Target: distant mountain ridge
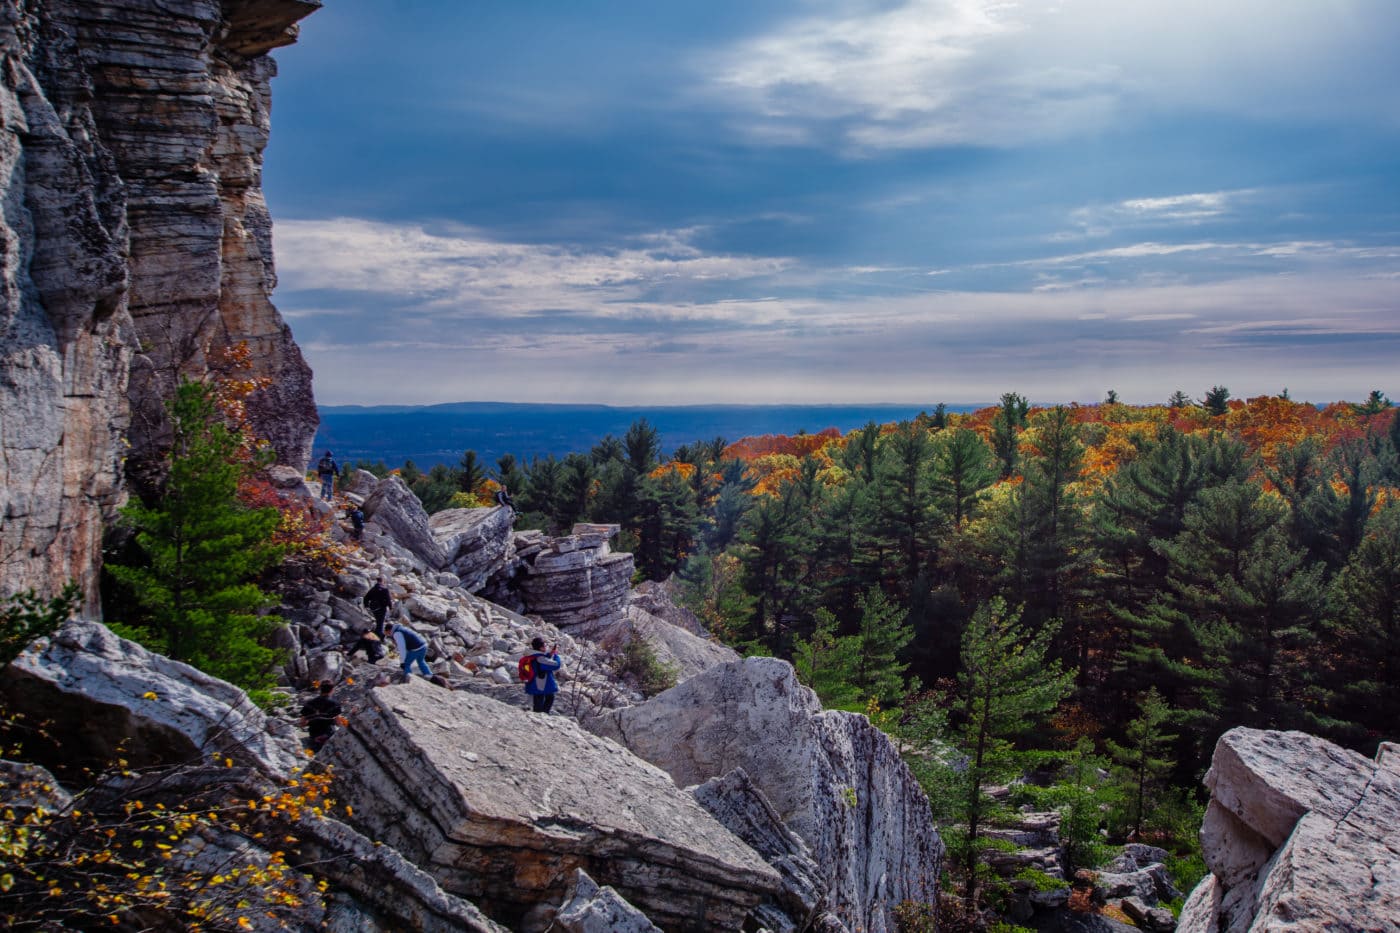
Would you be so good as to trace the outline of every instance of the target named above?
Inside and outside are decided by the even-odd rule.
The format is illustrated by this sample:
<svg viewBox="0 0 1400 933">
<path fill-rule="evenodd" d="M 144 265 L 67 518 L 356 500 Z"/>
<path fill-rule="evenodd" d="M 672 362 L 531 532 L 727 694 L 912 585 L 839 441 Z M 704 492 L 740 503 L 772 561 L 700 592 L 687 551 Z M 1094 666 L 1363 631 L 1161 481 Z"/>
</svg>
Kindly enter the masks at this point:
<svg viewBox="0 0 1400 933">
<path fill-rule="evenodd" d="M 636 419 L 645 417 L 659 432 L 664 454 L 681 445 L 720 436 L 731 442 L 752 435 L 813 433 L 833 426 L 845 433 L 872 420 L 882 424 L 914 417 L 922 411 L 932 412 L 938 402 L 922 405 L 873 404 L 865 405 L 711 405 L 623 407 L 593 404 L 553 404 L 471 401 L 430 405 L 320 406 L 321 424 L 315 439 L 316 451 L 331 449 L 340 461 L 379 460 L 396 467 L 408 458 L 424 469 L 438 463 L 456 463 L 466 449 L 474 450 L 489 465 L 506 452 L 526 461 L 534 457 L 586 451 L 607 434 L 621 436 Z M 985 406 L 948 404 L 948 411 L 969 412 Z"/>
</svg>

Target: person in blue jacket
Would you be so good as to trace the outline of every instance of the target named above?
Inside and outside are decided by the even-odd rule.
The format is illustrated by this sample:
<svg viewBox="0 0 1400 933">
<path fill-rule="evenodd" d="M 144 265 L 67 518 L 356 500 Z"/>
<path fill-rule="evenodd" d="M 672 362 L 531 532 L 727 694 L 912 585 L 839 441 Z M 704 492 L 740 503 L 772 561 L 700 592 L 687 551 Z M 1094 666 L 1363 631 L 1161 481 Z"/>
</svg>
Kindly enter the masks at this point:
<svg viewBox="0 0 1400 933">
<path fill-rule="evenodd" d="M 411 628 L 400 623 L 387 623 L 384 630 L 393 640 L 402 660 L 403 679 L 406 683 L 411 675 L 411 667 L 416 663 L 423 677 L 431 679 L 433 673 L 425 661 L 428 645 L 426 640 Z"/>
<path fill-rule="evenodd" d="M 525 690 L 532 698 L 534 712 L 547 714 L 551 712 L 555 697 L 559 689 L 553 673 L 563 666 L 557 652 L 557 646 L 549 646 L 548 651 L 543 637 L 537 637 L 532 640 L 531 645 L 535 652 L 532 661 L 532 666 L 535 676 L 526 683 Z"/>
</svg>

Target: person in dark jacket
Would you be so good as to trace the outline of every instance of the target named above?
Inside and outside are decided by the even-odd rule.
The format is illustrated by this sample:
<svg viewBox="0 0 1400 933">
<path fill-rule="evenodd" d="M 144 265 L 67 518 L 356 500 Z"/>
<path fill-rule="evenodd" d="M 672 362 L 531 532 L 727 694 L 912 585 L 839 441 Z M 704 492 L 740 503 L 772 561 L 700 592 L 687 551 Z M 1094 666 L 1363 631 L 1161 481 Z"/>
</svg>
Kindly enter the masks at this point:
<svg viewBox="0 0 1400 933">
<path fill-rule="evenodd" d="M 380 577 L 363 598 L 363 603 L 366 609 L 372 614 L 375 623 L 374 632 L 381 641 L 384 637 L 384 627 L 387 614 L 392 607 L 392 599 L 385 577 Z"/>
<path fill-rule="evenodd" d="M 338 718 L 343 714 L 341 704 L 332 698 L 334 686 L 329 680 L 321 683 L 318 695 L 303 706 L 301 712 L 301 724 L 308 728 L 309 735 L 308 746 L 314 750 L 319 750 L 336 730 Z"/>
<path fill-rule="evenodd" d="M 555 697 L 559 689 L 553 673 L 562 668 L 562 662 L 557 653 L 557 646 L 550 646 L 546 651 L 546 643 L 542 637 L 535 637 L 531 644 L 535 652 L 532 658 L 532 668 L 535 676 L 526 682 L 525 690 L 532 698 L 534 712 L 547 714 L 551 712 Z"/>
<path fill-rule="evenodd" d="M 404 624 L 388 623 L 385 627 L 386 632 L 392 639 L 402 659 L 403 678 L 406 683 L 411 675 L 411 669 L 415 662 L 423 678 L 432 679 L 433 673 L 425 661 L 428 645 L 425 639 L 418 633 Z"/>
<path fill-rule="evenodd" d="M 513 500 L 507 487 L 503 485 L 495 493 L 495 500 L 498 506 L 507 508 L 514 512 Z"/>
<path fill-rule="evenodd" d="M 347 507 L 346 514 L 352 524 L 352 535 L 356 540 L 360 540 L 363 534 L 365 518 L 363 510 L 359 506 L 352 504 Z"/>
<path fill-rule="evenodd" d="M 334 481 L 339 469 L 331 451 L 327 450 L 317 463 L 316 470 L 321 483 L 320 498 L 325 501 L 330 501 L 333 496 Z"/>
</svg>

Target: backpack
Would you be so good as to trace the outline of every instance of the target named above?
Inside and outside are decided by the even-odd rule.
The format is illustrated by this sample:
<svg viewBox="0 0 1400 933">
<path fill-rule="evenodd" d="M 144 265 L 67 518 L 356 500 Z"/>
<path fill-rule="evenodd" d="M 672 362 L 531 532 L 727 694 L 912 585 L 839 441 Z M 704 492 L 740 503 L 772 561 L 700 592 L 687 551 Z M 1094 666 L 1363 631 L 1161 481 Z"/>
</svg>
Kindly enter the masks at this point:
<svg viewBox="0 0 1400 933">
<path fill-rule="evenodd" d="M 534 663 L 534 654 L 529 654 L 521 657 L 518 662 L 518 675 L 521 682 L 528 682 L 535 678 Z"/>
</svg>

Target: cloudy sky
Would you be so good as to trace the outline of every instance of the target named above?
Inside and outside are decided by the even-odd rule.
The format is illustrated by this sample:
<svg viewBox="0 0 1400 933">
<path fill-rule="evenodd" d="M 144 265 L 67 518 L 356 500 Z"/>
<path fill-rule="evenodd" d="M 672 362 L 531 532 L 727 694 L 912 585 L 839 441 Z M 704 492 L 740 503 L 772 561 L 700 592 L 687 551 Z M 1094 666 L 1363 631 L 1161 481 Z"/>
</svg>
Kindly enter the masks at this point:
<svg viewBox="0 0 1400 933">
<path fill-rule="evenodd" d="M 445 0 L 328 0 L 280 60 L 264 182 L 275 221 L 279 305 L 311 362 L 322 404 L 495 400 L 656 404 L 723 402 L 981 402 L 1015 389 L 1040 402 L 1098 400 L 1112 387 L 1127 401 L 1149 402 L 1223 383 L 1238 397 L 1281 391 L 1315 401 L 1362 397 L 1374 387 L 1400 398 L 1400 5 L 1391 0 L 715 0 L 696 2 Z"/>
</svg>

